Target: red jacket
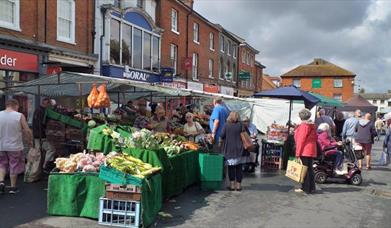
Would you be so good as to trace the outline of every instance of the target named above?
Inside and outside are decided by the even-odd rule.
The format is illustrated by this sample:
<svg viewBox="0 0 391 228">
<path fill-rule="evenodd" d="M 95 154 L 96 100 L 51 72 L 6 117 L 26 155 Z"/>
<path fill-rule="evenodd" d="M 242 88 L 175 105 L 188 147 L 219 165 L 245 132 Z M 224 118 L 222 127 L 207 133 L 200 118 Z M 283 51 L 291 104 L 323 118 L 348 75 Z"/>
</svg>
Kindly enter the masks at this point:
<svg viewBox="0 0 391 228">
<path fill-rule="evenodd" d="M 318 142 L 320 145 L 322 151 L 325 151 L 325 156 L 329 156 L 334 154 L 336 153 L 337 143 L 334 139 L 330 137 L 327 131 L 324 131 L 318 134 Z"/>
<path fill-rule="evenodd" d="M 316 127 L 314 123 L 303 122 L 296 128 L 294 138 L 295 138 L 296 148 L 296 157 L 310 157 L 314 158 L 317 157 L 317 145 L 316 147 L 317 139 Z"/>
</svg>

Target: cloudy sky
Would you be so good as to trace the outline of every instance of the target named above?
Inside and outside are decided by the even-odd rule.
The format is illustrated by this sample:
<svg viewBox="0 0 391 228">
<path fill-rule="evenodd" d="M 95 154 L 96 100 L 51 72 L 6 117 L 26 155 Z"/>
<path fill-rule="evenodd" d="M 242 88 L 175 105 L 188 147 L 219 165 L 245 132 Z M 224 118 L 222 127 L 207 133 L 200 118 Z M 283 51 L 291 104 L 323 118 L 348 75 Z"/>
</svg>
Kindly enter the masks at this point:
<svg viewBox="0 0 391 228">
<path fill-rule="evenodd" d="M 310 63 L 313 58 L 321 57 L 357 74 L 356 81 L 359 86 L 369 92 L 384 92 L 391 88 L 391 0 L 376 1 L 366 0 L 223 0 L 195 0 L 194 8 L 200 13 L 211 21 L 222 25 L 227 29 L 246 39 L 250 44 L 261 52 L 256 59 L 266 66 L 265 72 L 272 75 L 280 75 L 299 65 Z"/>
</svg>

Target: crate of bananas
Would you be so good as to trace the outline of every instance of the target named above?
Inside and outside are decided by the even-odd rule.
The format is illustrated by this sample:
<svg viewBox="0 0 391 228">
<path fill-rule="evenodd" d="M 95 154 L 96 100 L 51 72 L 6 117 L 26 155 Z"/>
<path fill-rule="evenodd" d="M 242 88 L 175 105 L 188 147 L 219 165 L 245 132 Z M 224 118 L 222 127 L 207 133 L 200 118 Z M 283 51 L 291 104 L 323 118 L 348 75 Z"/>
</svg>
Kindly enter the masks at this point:
<svg viewBox="0 0 391 228">
<path fill-rule="evenodd" d="M 110 183 L 117 184 L 133 184 L 139 186 L 141 186 L 143 179 L 151 175 L 160 171 L 162 167 L 154 167 L 151 165 L 129 155 L 115 152 L 110 152 L 106 157 L 106 165 L 102 166 L 100 169 L 99 177 L 104 180 Z"/>
</svg>

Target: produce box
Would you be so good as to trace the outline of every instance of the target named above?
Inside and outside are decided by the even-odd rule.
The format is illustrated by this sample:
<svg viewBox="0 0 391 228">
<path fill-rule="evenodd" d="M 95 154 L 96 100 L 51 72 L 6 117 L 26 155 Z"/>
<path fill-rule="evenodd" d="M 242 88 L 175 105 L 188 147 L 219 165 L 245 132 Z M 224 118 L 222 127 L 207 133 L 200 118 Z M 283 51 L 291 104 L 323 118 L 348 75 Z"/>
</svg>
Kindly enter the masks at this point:
<svg viewBox="0 0 391 228">
<path fill-rule="evenodd" d="M 108 167 L 104 165 L 100 167 L 99 178 L 113 184 L 122 184 L 122 185 L 126 184 L 130 184 L 138 186 L 141 186 L 142 184 L 143 179 L 138 178 L 128 174 L 123 173 L 113 168 Z"/>
<path fill-rule="evenodd" d="M 200 173 L 201 181 L 221 181 L 223 178 L 224 156 L 220 154 L 216 154 L 200 153 L 199 156 Z"/>
<path fill-rule="evenodd" d="M 140 201 L 141 199 L 141 188 L 140 186 L 130 185 L 122 185 L 110 184 L 106 184 L 106 198 L 111 199 L 123 200 Z"/>
</svg>

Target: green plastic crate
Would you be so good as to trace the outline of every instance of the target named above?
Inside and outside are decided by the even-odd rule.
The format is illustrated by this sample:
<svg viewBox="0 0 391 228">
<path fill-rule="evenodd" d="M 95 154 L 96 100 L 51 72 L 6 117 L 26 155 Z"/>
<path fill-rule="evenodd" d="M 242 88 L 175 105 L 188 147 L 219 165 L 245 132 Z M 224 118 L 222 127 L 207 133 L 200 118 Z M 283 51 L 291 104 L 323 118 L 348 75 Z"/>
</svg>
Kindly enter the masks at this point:
<svg viewBox="0 0 391 228">
<path fill-rule="evenodd" d="M 104 136 L 106 136 L 102 134 L 97 131 L 91 130 L 89 135 L 88 140 L 87 149 L 95 151 L 103 151 L 104 141 Z"/>
<path fill-rule="evenodd" d="M 205 191 L 212 190 L 221 190 L 222 186 L 222 182 L 224 181 L 202 181 L 201 184 L 201 190 Z"/>
<path fill-rule="evenodd" d="M 200 153 L 199 156 L 200 173 L 201 181 L 221 181 L 223 178 L 224 158 L 223 155 L 219 154 Z"/>
<path fill-rule="evenodd" d="M 138 186 L 142 186 L 142 183 L 143 179 L 138 178 L 134 176 L 127 174 L 113 168 L 111 168 L 103 165 L 100 167 L 99 178 L 107 182 L 114 184 L 121 184 L 125 185 L 126 184 L 130 184 Z"/>
</svg>

